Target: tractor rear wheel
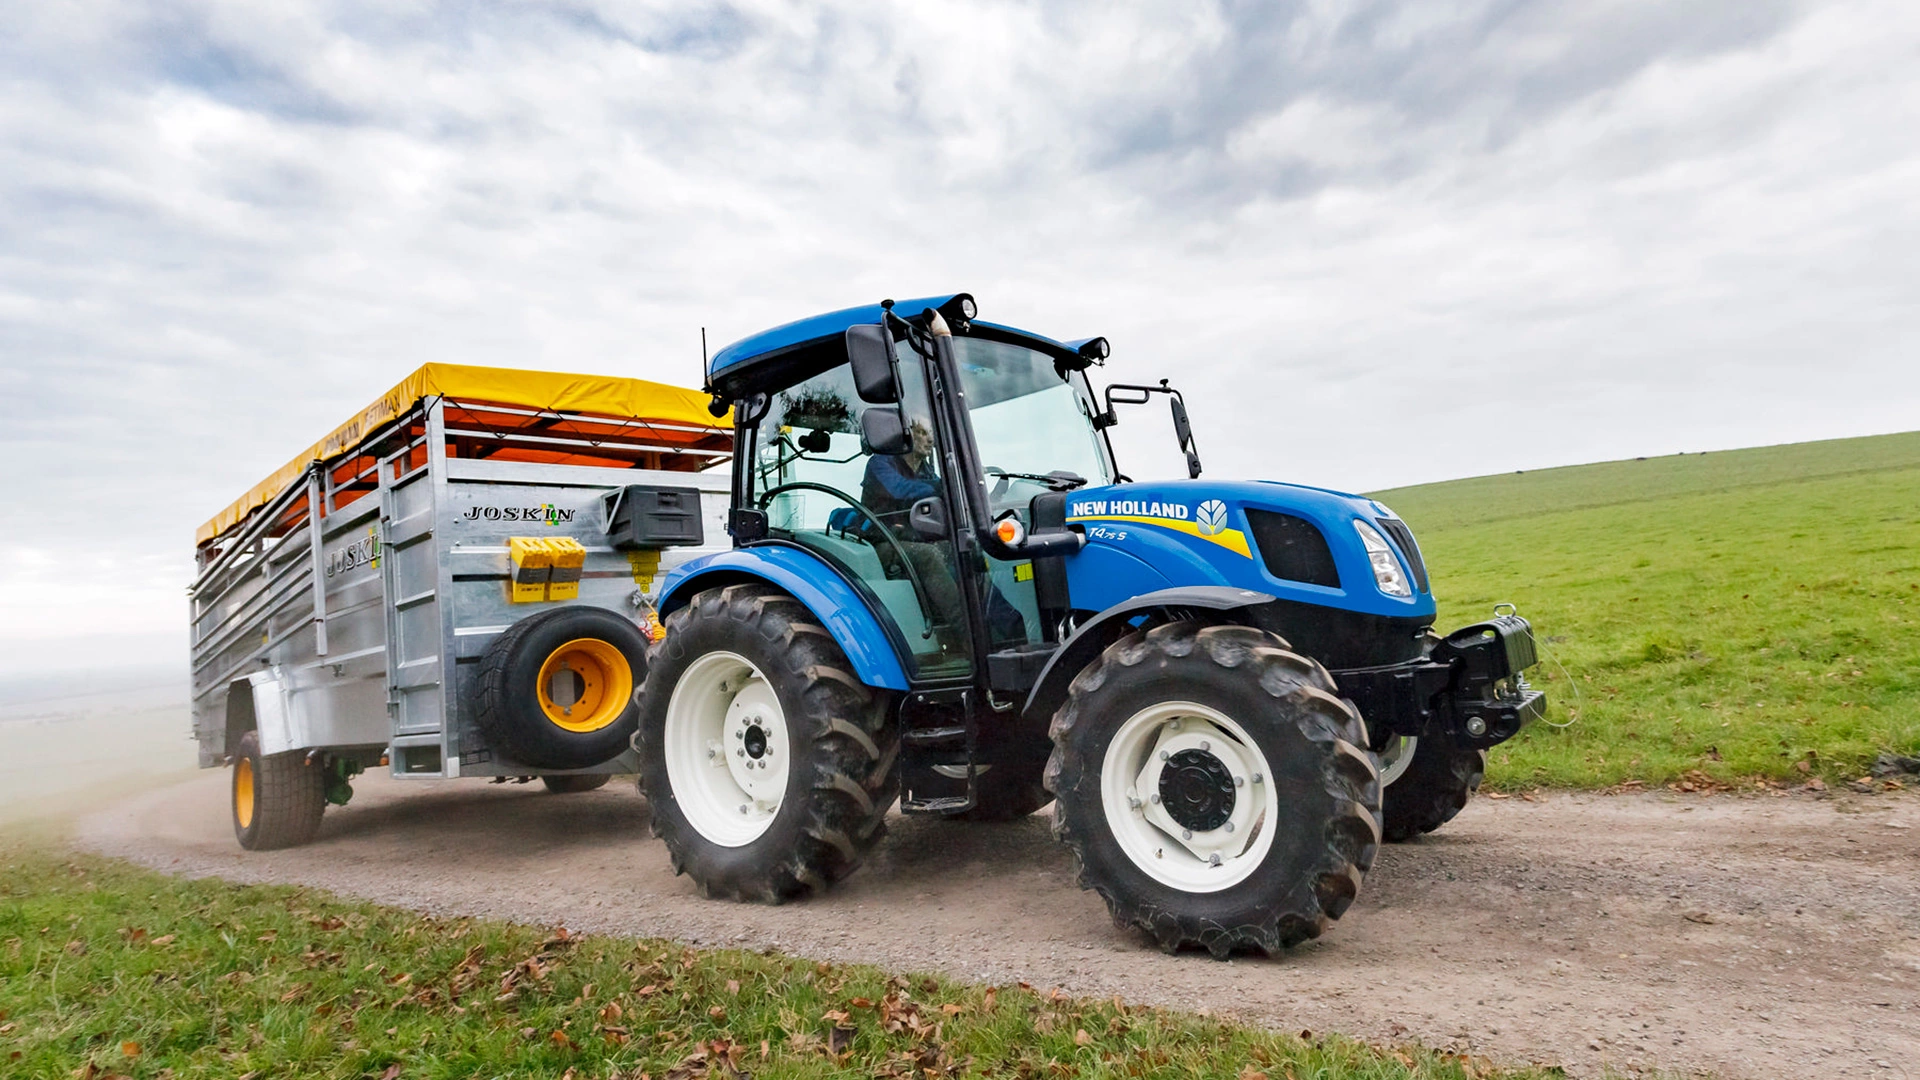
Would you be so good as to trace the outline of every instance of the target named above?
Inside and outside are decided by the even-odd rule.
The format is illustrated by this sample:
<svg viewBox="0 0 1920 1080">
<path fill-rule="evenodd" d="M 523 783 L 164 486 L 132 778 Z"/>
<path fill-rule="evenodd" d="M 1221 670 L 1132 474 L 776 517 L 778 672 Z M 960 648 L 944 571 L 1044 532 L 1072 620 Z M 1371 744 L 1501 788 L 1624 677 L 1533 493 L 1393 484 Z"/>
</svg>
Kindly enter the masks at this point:
<svg viewBox="0 0 1920 1080">
<path fill-rule="evenodd" d="M 1433 831 L 1454 818 L 1466 805 L 1482 781 L 1487 763 L 1485 750 L 1457 747 L 1443 736 L 1417 739 L 1410 755 L 1401 757 L 1398 775 L 1383 792 L 1382 834 L 1385 841 L 1402 842 Z"/>
<path fill-rule="evenodd" d="M 1379 786 L 1363 723 L 1318 663 L 1294 653 L 1281 638 L 1257 629 L 1181 622 L 1126 635 L 1077 676 L 1051 727 L 1054 749 L 1045 777 L 1055 796 L 1054 832 L 1075 854 L 1082 886 L 1100 893 L 1117 923 L 1146 931 L 1167 951 L 1199 945 L 1220 959 L 1245 949 L 1269 954 L 1320 934 L 1350 906 L 1378 847 Z"/>
<path fill-rule="evenodd" d="M 708 896 L 776 903 L 824 888 L 852 872 L 882 833 L 884 816 L 899 794 L 897 727 L 890 722 L 890 695 L 860 683 L 843 651 L 805 605 L 769 586 L 741 584 L 702 592 L 668 618 L 665 637 L 651 655 L 634 745 L 641 759 L 640 784 L 650 803 L 653 833 L 665 842 L 675 871 L 692 877 Z"/>
</svg>

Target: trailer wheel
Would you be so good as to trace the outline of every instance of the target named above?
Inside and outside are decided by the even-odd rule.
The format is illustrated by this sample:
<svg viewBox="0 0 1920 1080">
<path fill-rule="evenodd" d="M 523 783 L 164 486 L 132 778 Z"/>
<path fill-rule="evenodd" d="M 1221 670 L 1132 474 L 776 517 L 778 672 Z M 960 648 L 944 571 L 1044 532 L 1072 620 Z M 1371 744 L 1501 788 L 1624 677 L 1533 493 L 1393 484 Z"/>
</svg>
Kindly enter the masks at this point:
<svg viewBox="0 0 1920 1080">
<path fill-rule="evenodd" d="M 596 607 L 566 607 L 533 615 L 516 623 L 496 639 L 483 656 L 476 681 L 475 721 L 492 744 L 521 763 L 543 769 L 577 769 L 602 764 L 625 749 L 636 724 L 634 690 L 646 673 L 646 639 L 632 622 L 613 612 Z"/>
<path fill-rule="evenodd" d="M 1077 676 L 1050 729 L 1055 743 L 1046 778 L 1055 795 L 1054 830 L 1075 855 L 1081 886 L 1100 893 L 1117 923 L 1147 931 L 1166 952 L 1199 945 L 1219 959 L 1245 949 L 1269 954 L 1318 935 L 1351 904 L 1378 848 L 1380 791 L 1363 724 L 1319 664 L 1290 651 L 1284 640 L 1255 628 L 1182 622 L 1124 636 Z"/>
<path fill-rule="evenodd" d="M 544 774 L 541 779 L 548 791 L 553 794 L 581 793 L 598 789 L 606 785 L 611 780 L 611 774 Z"/>
<path fill-rule="evenodd" d="M 241 736 L 235 753 L 231 785 L 231 809 L 235 835 L 240 845 L 246 850 L 269 850 L 298 846 L 313 840 L 325 809 L 325 769 L 307 760 L 307 752 L 299 750 L 271 755 L 261 755 L 257 731 L 249 730 Z"/>
<path fill-rule="evenodd" d="M 1485 750 L 1457 747 L 1442 736 L 1418 739 L 1410 754 L 1401 764 L 1401 773 L 1383 793 L 1383 838 L 1392 842 L 1402 842 L 1433 831 L 1452 819 L 1465 807 L 1483 779 L 1486 763 Z"/>
<path fill-rule="evenodd" d="M 825 887 L 851 873 L 882 833 L 884 816 L 898 794 L 898 733 L 890 721 L 889 694 L 861 684 L 839 646 L 802 603 L 765 585 L 735 585 L 703 592 L 670 616 L 642 696 L 640 724 L 633 743 L 641 761 L 641 788 L 650 801 L 653 833 L 665 841 L 675 872 L 689 875 L 709 897 L 777 903 Z"/>
</svg>

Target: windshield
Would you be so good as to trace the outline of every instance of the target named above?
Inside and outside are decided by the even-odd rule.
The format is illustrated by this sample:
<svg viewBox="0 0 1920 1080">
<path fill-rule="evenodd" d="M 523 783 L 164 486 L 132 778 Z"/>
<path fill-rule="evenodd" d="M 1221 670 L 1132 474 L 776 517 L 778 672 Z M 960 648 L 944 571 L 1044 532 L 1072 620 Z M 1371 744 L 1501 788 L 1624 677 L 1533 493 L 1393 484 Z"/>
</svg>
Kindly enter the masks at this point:
<svg viewBox="0 0 1920 1080">
<path fill-rule="evenodd" d="M 955 354 L 981 458 L 997 504 L 1024 506 L 1038 490 L 1051 485 L 1034 478 L 1064 473 L 1092 485 L 1110 484 L 1113 470 L 1092 420 L 1097 411 L 1085 377 L 1074 370 L 1062 373 L 1051 356 L 1023 346 L 977 338 L 954 337 Z"/>
</svg>

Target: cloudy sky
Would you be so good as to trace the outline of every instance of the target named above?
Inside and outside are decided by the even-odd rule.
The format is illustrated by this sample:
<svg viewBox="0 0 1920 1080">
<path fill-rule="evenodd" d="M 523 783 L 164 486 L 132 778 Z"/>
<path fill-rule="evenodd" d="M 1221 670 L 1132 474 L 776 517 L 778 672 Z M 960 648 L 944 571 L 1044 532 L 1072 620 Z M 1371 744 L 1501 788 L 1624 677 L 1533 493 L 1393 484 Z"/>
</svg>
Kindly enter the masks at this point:
<svg viewBox="0 0 1920 1080">
<path fill-rule="evenodd" d="M 699 381 L 699 327 L 717 344 L 825 308 L 953 289 L 974 292 L 986 317 L 1065 337 L 1107 335 L 1116 379 L 1171 377 L 1188 393 L 1210 472 L 1366 489 L 1519 468 L 1920 428 L 1920 7 L 1909 0 L 1325 3 L 471 3 L 75 2 L 0 5 L 0 494 L 13 525 L 0 540 L 0 673 L 130 661 L 181 664 L 193 526 L 423 361 L 461 361 Z M 1171 467 L 1159 426 L 1124 425 L 1137 475 Z"/>
</svg>

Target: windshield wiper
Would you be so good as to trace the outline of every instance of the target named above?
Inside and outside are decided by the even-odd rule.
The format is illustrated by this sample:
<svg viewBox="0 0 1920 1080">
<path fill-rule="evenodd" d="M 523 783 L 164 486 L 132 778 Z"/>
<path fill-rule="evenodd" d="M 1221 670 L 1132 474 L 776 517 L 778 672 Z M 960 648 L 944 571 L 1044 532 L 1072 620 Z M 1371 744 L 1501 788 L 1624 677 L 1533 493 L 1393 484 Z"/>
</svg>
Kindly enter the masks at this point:
<svg viewBox="0 0 1920 1080">
<path fill-rule="evenodd" d="M 1027 480 L 1042 484 L 1055 491 L 1070 491 L 1086 485 L 1088 481 L 1083 477 L 1064 470 L 1059 470 L 1043 475 L 1009 471 L 989 466 L 984 471 L 988 476 Z"/>
</svg>

